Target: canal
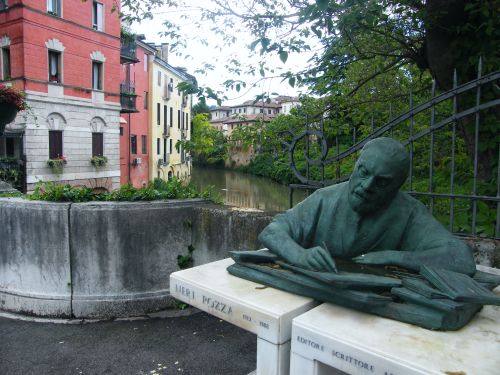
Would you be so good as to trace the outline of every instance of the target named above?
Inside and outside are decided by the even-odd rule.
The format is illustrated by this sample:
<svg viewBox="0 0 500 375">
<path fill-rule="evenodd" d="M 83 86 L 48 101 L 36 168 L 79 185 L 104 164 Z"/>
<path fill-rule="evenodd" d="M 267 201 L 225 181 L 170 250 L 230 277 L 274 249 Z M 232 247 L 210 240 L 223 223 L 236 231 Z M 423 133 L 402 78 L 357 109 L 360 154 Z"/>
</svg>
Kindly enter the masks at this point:
<svg viewBox="0 0 500 375">
<path fill-rule="evenodd" d="M 288 195 L 288 186 L 279 184 L 267 178 L 260 177 L 235 171 L 229 170 L 194 167 L 192 171 L 191 182 L 199 189 L 204 189 L 211 185 L 222 195 L 225 204 L 231 205 L 243 208 L 259 209 L 265 211 L 283 211 L 289 208 Z M 294 205 L 303 200 L 307 195 L 306 191 L 299 190 L 294 192 Z"/>
</svg>

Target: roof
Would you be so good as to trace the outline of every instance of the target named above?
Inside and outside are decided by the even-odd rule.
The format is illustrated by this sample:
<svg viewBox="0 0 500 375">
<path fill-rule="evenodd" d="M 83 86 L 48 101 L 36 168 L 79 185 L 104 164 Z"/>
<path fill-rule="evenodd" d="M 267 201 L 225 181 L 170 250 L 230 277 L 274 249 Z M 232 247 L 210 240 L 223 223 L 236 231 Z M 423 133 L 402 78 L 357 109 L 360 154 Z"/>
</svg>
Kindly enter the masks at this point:
<svg viewBox="0 0 500 375">
<path fill-rule="evenodd" d="M 229 111 L 233 108 L 229 106 L 221 106 L 214 108 L 210 109 L 210 111 Z"/>
<path fill-rule="evenodd" d="M 235 105 L 231 107 L 234 108 L 245 106 L 250 106 L 268 108 L 277 108 L 282 107 L 277 103 L 271 102 L 267 103 L 267 102 L 261 100 L 259 101 L 252 100 L 248 100 L 239 105 Z"/>
<path fill-rule="evenodd" d="M 225 119 L 221 119 L 224 120 L 221 122 L 229 124 L 234 123 L 251 122 L 260 121 L 258 120 L 267 121 L 271 121 L 275 116 L 276 115 L 259 114 L 254 114 L 246 115 L 231 117 Z"/>
</svg>

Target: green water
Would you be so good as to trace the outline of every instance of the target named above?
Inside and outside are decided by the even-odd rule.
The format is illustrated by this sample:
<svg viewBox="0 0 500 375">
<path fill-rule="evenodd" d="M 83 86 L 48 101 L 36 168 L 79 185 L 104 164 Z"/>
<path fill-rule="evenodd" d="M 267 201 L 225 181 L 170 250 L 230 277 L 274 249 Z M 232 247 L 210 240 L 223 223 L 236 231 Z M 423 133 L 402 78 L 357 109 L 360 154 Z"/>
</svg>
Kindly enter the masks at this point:
<svg viewBox="0 0 500 375">
<path fill-rule="evenodd" d="M 219 169 L 198 168 L 194 167 L 192 173 L 191 180 L 198 188 L 203 189 L 211 185 L 222 195 L 225 204 L 231 205 L 243 208 L 259 209 L 265 211 L 283 211 L 289 208 L 288 193 L 288 186 L 279 184 L 269 179 L 239 172 Z M 304 199 L 308 194 L 304 191 L 294 191 L 294 205 Z"/>
</svg>

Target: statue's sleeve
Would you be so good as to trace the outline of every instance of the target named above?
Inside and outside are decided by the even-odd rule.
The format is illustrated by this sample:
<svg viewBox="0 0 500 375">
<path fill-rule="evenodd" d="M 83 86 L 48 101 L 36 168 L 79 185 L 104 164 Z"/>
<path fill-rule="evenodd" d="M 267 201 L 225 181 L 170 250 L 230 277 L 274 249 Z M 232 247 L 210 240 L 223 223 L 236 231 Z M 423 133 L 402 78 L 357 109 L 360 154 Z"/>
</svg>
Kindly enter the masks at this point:
<svg viewBox="0 0 500 375">
<path fill-rule="evenodd" d="M 427 264 L 468 273 L 475 271 L 475 264 L 470 247 L 447 230 L 437 221 L 422 203 L 416 202 L 415 206 L 410 215 L 404 234 L 401 245 L 401 250 L 406 250 L 414 254 L 409 254 L 409 259 L 411 259 L 419 264 Z"/>
<path fill-rule="evenodd" d="M 316 192 L 291 209 L 282 214 L 276 215 L 268 226 L 263 230 L 259 236 L 259 240 L 272 252 L 286 259 L 286 254 L 295 250 L 302 250 L 309 247 L 313 240 L 316 230 L 318 218 L 321 212 L 322 202 L 320 192 Z"/>
</svg>

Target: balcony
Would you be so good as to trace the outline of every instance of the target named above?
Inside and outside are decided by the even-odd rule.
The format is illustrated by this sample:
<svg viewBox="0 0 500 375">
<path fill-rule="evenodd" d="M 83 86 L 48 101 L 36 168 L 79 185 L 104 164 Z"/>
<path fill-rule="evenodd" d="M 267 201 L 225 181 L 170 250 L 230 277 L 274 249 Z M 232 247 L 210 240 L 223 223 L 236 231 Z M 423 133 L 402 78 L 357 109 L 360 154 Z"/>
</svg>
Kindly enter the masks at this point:
<svg viewBox="0 0 500 375">
<path fill-rule="evenodd" d="M 122 35 L 120 42 L 120 64 L 134 64 L 139 62 L 136 55 L 136 46 L 135 37 L 130 37 L 127 33 L 127 36 Z"/>
<path fill-rule="evenodd" d="M 164 126 L 163 133 L 163 137 L 166 138 L 170 137 L 170 127 L 168 126 Z"/>
<path fill-rule="evenodd" d="M 134 82 L 128 81 L 122 81 L 120 84 L 120 103 L 122 108 L 121 111 L 123 113 L 133 113 L 138 112 L 136 105 L 136 100 L 137 96 L 135 93 L 135 86 Z"/>
</svg>

